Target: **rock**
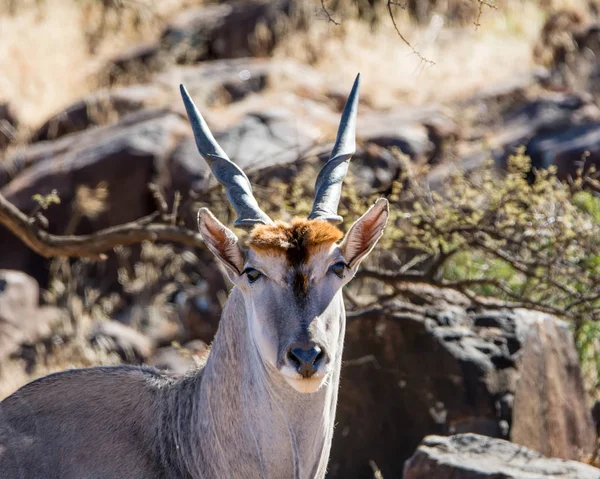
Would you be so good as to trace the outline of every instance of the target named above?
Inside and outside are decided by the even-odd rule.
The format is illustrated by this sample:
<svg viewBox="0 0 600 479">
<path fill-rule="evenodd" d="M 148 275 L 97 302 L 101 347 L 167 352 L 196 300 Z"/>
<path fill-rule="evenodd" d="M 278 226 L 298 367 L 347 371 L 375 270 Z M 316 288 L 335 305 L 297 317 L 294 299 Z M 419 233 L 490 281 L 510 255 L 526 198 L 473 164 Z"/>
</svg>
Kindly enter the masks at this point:
<svg viewBox="0 0 600 479">
<path fill-rule="evenodd" d="M 386 148 L 391 148 L 395 147 L 415 161 L 434 163 L 438 162 L 449 153 L 449 148 L 460 138 L 460 129 L 457 123 L 452 120 L 449 113 L 436 107 L 415 108 L 403 107 L 386 112 L 368 112 L 359 116 L 357 126 L 357 136 L 360 140 L 376 144 Z"/>
<path fill-rule="evenodd" d="M 483 105 L 488 110 L 492 104 L 505 107 L 509 106 L 513 108 L 519 104 L 527 102 L 530 94 L 549 78 L 549 70 L 541 66 L 537 66 L 531 70 L 521 73 L 516 74 L 501 82 L 483 86 L 478 92 L 471 96 L 464 102 L 458 102 L 464 106 L 473 105 Z"/>
<path fill-rule="evenodd" d="M 113 320 L 104 320 L 96 323 L 88 338 L 91 345 L 101 348 L 106 351 L 116 353 L 120 356 L 122 360 L 128 363 L 135 363 L 140 364 L 148 359 L 151 355 L 154 349 L 154 345 L 152 341 L 143 334 L 128 326 Z"/>
<path fill-rule="evenodd" d="M 544 95 L 516 106 L 504 112 L 502 116 L 502 126 L 499 134 L 494 134 L 491 140 L 492 145 L 500 144 L 513 149 L 526 143 L 540 133 L 551 134 L 560 132 L 573 125 L 582 124 L 595 119 L 600 119 L 600 111 L 593 103 L 592 99 L 589 95 L 554 93 Z"/>
<path fill-rule="evenodd" d="M 69 233 L 84 234 L 139 219 L 156 209 L 147 185 L 151 182 L 180 138 L 190 135 L 188 123 L 180 116 L 165 110 L 151 112 L 140 112 L 129 115 L 116 124 L 71 135 L 55 142 L 41 144 L 25 151 L 11 163 L 25 169 L 0 190 L 7 200 L 26 213 L 31 212 L 36 205 L 33 195 L 46 195 L 55 189 L 61 201 L 60 205 L 52 206 L 43 212 L 49 222 L 49 232 L 64 235 L 68 227 L 72 229 Z M 2 228 L 0 232 L 0 250 L 11 253 L 0 255 L 0 266 L 27 271 L 42 283 L 47 276 L 46 261 L 31 251 L 17 238 Z M 70 224 L 73 214 L 73 207 L 78 189 L 83 186 L 95 188 L 103 181 L 107 186 L 109 195 L 98 212 L 83 216 L 76 225 Z"/>
<path fill-rule="evenodd" d="M 231 59 L 206 61 L 196 65 L 175 66 L 155 75 L 152 82 L 166 90 L 172 90 L 174 95 L 180 103 L 179 85 L 184 84 L 197 105 L 210 107 L 233 103 L 241 100 L 253 93 L 262 92 L 270 82 L 276 79 L 281 82 L 285 81 L 291 83 L 295 89 L 303 88 L 309 90 L 319 88 L 324 81 L 321 75 L 311 68 L 290 60 L 281 60 L 253 58 Z"/>
<path fill-rule="evenodd" d="M 137 85 L 113 90 L 101 90 L 93 93 L 71 105 L 45 122 L 31 137 L 29 141 L 33 142 L 53 140 L 72 133 L 79 132 L 93 126 L 103 125 L 116 122 L 125 115 L 159 103 L 161 98 L 161 90 L 154 86 Z"/>
<path fill-rule="evenodd" d="M 9 102 L 0 103 L 0 150 L 7 148 L 13 141 L 16 135 L 16 131 L 19 126 L 18 118 L 13 106 Z"/>
<path fill-rule="evenodd" d="M 209 348 L 207 344 L 199 340 L 187 342 L 184 346 L 175 347 L 173 346 L 158 348 L 148 362 L 148 364 L 160 369 L 166 370 L 177 375 L 184 375 L 193 369 L 198 368 L 199 365 L 202 364 L 208 354 Z"/>
<path fill-rule="evenodd" d="M 557 174 L 560 178 L 575 177 L 579 168 L 588 168 L 594 165 L 597 170 L 600 166 L 600 121 L 588 124 L 579 125 L 548 133 L 542 133 L 536 136 L 527 144 L 525 152 L 531 158 L 532 166 L 538 168 L 546 168 L 553 165 L 557 167 Z"/>
<path fill-rule="evenodd" d="M 148 43 L 132 46 L 109 60 L 98 74 L 99 84 L 111 86 L 117 83 L 130 82 L 144 82 L 149 80 L 155 72 L 159 71 L 165 67 L 168 63 L 163 52 L 158 44 L 152 43 Z"/>
<path fill-rule="evenodd" d="M 269 181 L 274 178 L 270 175 L 271 168 L 281 165 L 292 165 L 304 151 L 316 142 L 320 131 L 307 122 L 299 124 L 293 114 L 285 108 L 275 108 L 270 110 L 248 114 L 230 128 L 220 131 L 213 131 L 215 138 L 231 159 L 253 178 L 267 176 Z M 210 173 L 208 166 L 199 154 L 193 138 L 188 138 L 181 141 L 170 157 L 166 166 L 168 174 L 164 176 L 162 186 L 169 191 L 180 191 L 185 194 L 192 188 L 199 195 L 216 186 L 216 181 Z"/>
<path fill-rule="evenodd" d="M 112 135 L 116 135 L 123 129 L 134 130 L 136 125 L 143 125 L 153 122 L 161 122 L 164 117 L 170 114 L 177 116 L 177 114 L 165 109 L 154 108 L 132 113 L 120 119 L 117 123 L 87 132 L 83 131 L 78 134 L 68 135 L 52 141 L 39 142 L 17 149 L 0 163 L 0 189 L 33 165 L 50 163 L 53 159 L 60 158 L 72 151 L 85 150 L 90 144 L 108 142 Z M 184 122 L 183 118 L 179 114 L 183 126 Z"/>
<path fill-rule="evenodd" d="M 148 183 L 153 182 L 163 185 L 171 208 L 175 190 L 181 191 L 184 203 L 189 199 L 188 192 L 196 186 L 193 174 L 177 176 L 177 182 L 168 182 L 179 171 L 195 171 L 206 178 L 209 170 L 194 145 L 184 157 L 177 156 L 181 144 L 193 145 L 188 120 L 181 115 L 165 109 L 145 109 L 124 116 L 117 123 L 67 135 L 54 141 L 39 142 L 15 153 L 9 160 L 0 163 L 0 178 L 6 182 L 0 188 L 0 192 L 19 209 L 27 214 L 35 210 L 37 204 L 33 197 L 38 194 L 44 196 L 55 190 L 61 201 L 42 212 L 48 221 L 48 231 L 55 234 L 88 234 L 109 227 L 137 220 L 155 211 L 156 207 L 148 188 Z M 39 256 L 4 228 L 0 228 L 0 267 L 22 270 L 36 278 L 43 286 L 47 285 L 49 260 Z M 214 313 L 206 319 L 208 325 L 221 313 L 216 294 L 227 290 L 224 280 L 214 266 L 214 259 L 204 251 L 195 251 L 194 255 L 198 258 L 195 275 L 203 274 L 206 280 L 211 282 L 211 298 L 209 302 Z M 174 314 L 175 327 L 168 321 L 157 322 L 148 332 L 159 345 L 177 339 L 192 339 L 188 336 L 182 336 L 181 324 Z M 103 280 L 102 288 L 118 288 L 117 271 L 120 265 L 113 253 L 109 253 L 108 260 L 90 268 L 90 276 L 97 274 Z M 85 186 L 91 191 L 103 183 L 108 195 L 92 210 L 78 199 L 78 192 Z M 127 307 L 120 313 L 130 317 L 149 312 Z M 195 213 L 187 218 L 189 228 L 196 229 Z M 133 247 L 130 261 L 135 262 L 140 248 Z M 186 327 L 185 334 L 200 326 L 195 323 L 193 328 Z M 207 189 L 198 189 L 200 195 Z"/>
<path fill-rule="evenodd" d="M 596 400 L 593 405 L 592 409 L 591 410 L 592 416 L 596 429 L 597 434 L 600 434 L 600 401 Z"/>
<path fill-rule="evenodd" d="M 475 434 L 460 434 L 451 437 L 429 436 L 425 438 L 415 453 L 406 463 L 404 470 L 404 479 L 514 479 L 541 479 L 550 477 L 558 479 L 599 479 L 600 469 L 577 462 L 545 457 L 537 452 L 516 444 Z"/>
<path fill-rule="evenodd" d="M 25 344 L 33 344 L 51 335 L 51 326 L 60 318 L 60 312 L 56 307 L 39 307 L 39 288 L 37 283 L 34 279 L 22 272 L 10 270 L 0 270 L 0 364 L 6 359 L 15 353 Z"/>
<path fill-rule="evenodd" d="M 279 40 L 281 36 L 303 26 L 305 19 L 305 5 L 295 0 L 252 0 L 204 6 L 186 10 L 174 19 L 163 32 L 160 46 L 181 63 L 192 63 L 206 60 L 268 55 Z"/>
<path fill-rule="evenodd" d="M 492 150 L 492 155 L 500 167 L 504 167 L 509 156 L 523 146 L 527 149 L 525 153 L 531 157 L 533 168 L 546 168 L 555 164 L 560 168 L 558 173 L 561 178 L 574 174 L 577 167 L 575 163 L 582 158 L 582 153 L 587 150 L 593 153 L 598 148 L 590 132 L 600 120 L 600 110 L 589 94 L 567 93 L 548 93 L 528 101 L 522 102 L 498 114 L 499 120 L 480 121 L 482 130 L 487 128 L 486 141 Z M 565 154 L 566 158 L 558 159 Z M 473 132 L 476 137 L 480 133 Z"/>
<path fill-rule="evenodd" d="M 514 394 L 514 402 L 510 437 L 513 442 L 527 446 L 548 456 L 570 459 L 579 458 L 582 450 L 586 453 L 592 452 L 591 444 L 596 440 L 595 426 L 586 405 L 586 393 L 579 369 L 579 359 L 570 330 L 544 315 L 540 315 L 539 320 L 534 321 L 530 326 L 517 365 L 520 375 Z"/>
<path fill-rule="evenodd" d="M 304 126 L 297 123 L 294 116 L 286 108 L 247 115 L 226 130 L 213 130 L 214 136 L 230 158 L 248 174 L 254 184 L 259 185 L 268 184 L 279 178 L 272 172 L 283 172 L 295 169 L 298 157 L 316 141 L 318 131 L 307 122 Z M 182 194 L 184 202 L 189 198 L 190 189 L 199 197 L 205 197 L 212 189 L 217 188 L 225 201 L 224 196 L 204 159 L 199 155 L 194 139 L 188 136 L 183 138 L 170 154 L 157 177 L 158 183 L 171 202 L 177 190 Z M 184 217 L 186 224 L 191 228 L 196 228 L 196 213 Z"/>
<path fill-rule="evenodd" d="M 372 477 L 371 460 L 378 466 L 384 477 L 401 477 L 403 464 L 427 434 L 447 435 L 470 432 L 516 441 L 526 447 L 539 448 L 540 452 L 570 459 L 578 458 L 580 452 L 589 453 L 595 448 L 595 430 L 587 404 L 573 340 L 566 324 L 548 315 L 522 310 L 473 309 L 464 298 L 459 302 L 434 290 L 415 292 L 423 306 L 401 303 L 390 305 L 387 312 L 375 309 L 358 316 L 348 315 L 341 384 L 336 419 L 337 424 L 328 474 L 332 477 Z"/>
<path fill-rule="evenodd" d="M 291 112 L 284 108 L 274 107 L 270 109 L 252 113 L 247 115 L 234 126 L 224 131 L 215 133 L 215 138 L 232 159 L 248 174 L 273 164 L 284 164 L 292 162 L 298 159 L 303 151 L 314 145 L 319 138 L 321 131 L 307 121 L 298 122 L 297 117 Z"/>
<path fill-rule="evenodd" d="M 358 146 L 350 164 L 349 168 L 354 180 L 352 185 L 358 195 L 368 195 L 378 192 L 383 193 L 389 191 L 394 181 L 398 179 L 403 169 L 402 162 L 390 151 L 373 143 L 367 143 L 362 147 Z M 268 186 L 276 179 L 284 184 L 289 184 L 300 175 L 305 168 L 310 168 L 312 177 L 316 178 L 320 170 L 330 157 L 334 143 L 325 143 L 315 147 L 297 161 L 270 166 L 266 165 L 259 170 L 252 173 L 251 177 L 254 184 Z"/>
</svg>

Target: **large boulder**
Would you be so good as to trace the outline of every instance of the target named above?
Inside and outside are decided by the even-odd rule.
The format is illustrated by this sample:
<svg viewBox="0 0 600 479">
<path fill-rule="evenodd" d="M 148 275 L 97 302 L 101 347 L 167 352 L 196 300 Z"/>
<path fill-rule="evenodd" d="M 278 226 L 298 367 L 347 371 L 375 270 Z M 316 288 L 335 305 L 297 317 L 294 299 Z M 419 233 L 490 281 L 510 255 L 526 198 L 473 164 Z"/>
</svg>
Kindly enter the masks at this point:
<svg viewBox="0 0 600 479">
<path fill-rule="evenodd" d="M 119 355 L 122 360 L 128 363 L 141 364 L 149 359 L 155 348 L 153 341 L 143 334 L 135 329 L 120 322 L 112 320 L 104 320 L 95 322 L 88 336 L 89 343 L 108 352 L 113 352 Z"/>
<path fill-rule="evenodd" d="M 53 205 L 43 212 L 49 221 L 48 230 L 56 234 L 84 234 L 138 219 L 154 211 L 155 207 L 147 185 L 154 180 L 156 172 L 182 136 L 189 135 L 189 127 L 182 117 L 167 111 L 143 111 L 129 116 L 116 124 L 68 136 L 56 142 L 43 143 L 21 153 L 12 161 L 13 171 L 25 170 L 0 189 L 0 193 L 19 209 L 27 214 L 33 211 L 37 205 L 34 195 L 49 195 L 54 189 L 62 202 L 58 205 Z M 0 251 L 11 253 L 0 255 L 0 267 L 17 269 L 29 272 L 41 281 L 47 273 L 44 262 L 17 238 L 2 228 L 0 232 Z M 103 182 L 107 185 L 108 194 L 98 211 L 86 213 L 87 204 L 77 205 L 77 190 L 83 186 L 94 189 Z M 72 222 L 76 208 L 84 211 L 76 225 Z"/>
<path fill-rule="evenodd" d="M 599 479 L 600 469 L 595 468 L 578 462 L 546 457 L 537 452 L 514 443 L 474 434 L 461 434 L 449 437 L 429 436 L 425 438 L 415 453 L 406 463 L 403 479 L 542 479 L 551 477 L 557 479 Z"/>
<path fill-rule="evenodd" d="M 163 32 L 160 45 L 181 63 L 188 63 L 213 59 L 234 58 L 253 56 L 264 56 L 271 52 L 274 47 L 283 35 L 304 25 L 306 5 L 296 0 L 252 0 L 215 4 L 189 9 L 176 16 Z"/>
<path fill-rule="evenodd" d="M 352 186 L 358 195 L 369 195 L 375 192 L 385 193 L 390 191 L 393 183 L 398 179 L 403 171 L 403 163 L 398 157 L 388 150 L 373 143 L 366 143 L 362 146 L 358 146 L 349 166 L 353 179 Z M 299 156 L 294 161 L 274 161 L 270 164 L 263 161 L 260 168 L 252 170 L 249 175 L 253 184 L 259 186 L 273 186 L 274 180 L 284 185 L 289 185 L 296 179 L 304 175 L 315 181 L 320 170 L 326 163 L 330 157 L 334 143 L 324 143 L 317 145 L 301 155 L 294 151 L 288 152 L 288 159 L 294 160 L 294 154 Z M 352 187 L 346 184 L 347 191 Z M 278 159 L 277 155 L 274 159 Z"/>
<path fill-rule="evenodd" d="M 320 131 L 308 122 L 299 125 L 293 113 L 284 108 L 275 108 L 270 110 L 248 114 L 227 129 L 213 131 L 215 138 L 230 158 L 254 179 L 265 178 L 270 181 L 276 178 L 271 174 L 273 168 L 284 165 L 292 165 L 302 158 L 303 152 L 316 142 Z M 216 181 L 211 174 L 208 166 L 199 154 L 193 138 L 189 137 L 182 140 L 172 152 L 165 167 L 165 174 L 161 176 L 160 185 L 168 192 L 179 191 L 185 194 L 191 189 L 200 196 L 216 186 Z"/>
<path fill-rule="evenodd" d="M 30 138 L 32 142 L 53 140 L 68 134 L 79 132 L 93 126 L 115 123 L 121 118 L 132 112 L 161 103 L 161 90 L 154 86 L 136 85 L 112 90 L 99 90 L 74 103 L 44 122 Z"/>
<path fill-rule="evenodd" d="M 493 155 L 502 166 L 509 155 L 514 153 L 520 146 L 526 146 L 527 153 L 532 156 L 532 165 L 536 168 L 546 168 L 555 163 L 554 158 L 560 149 L 564 149 L 565 137 L 577 136 L 575 132 L 591 123 L 600 121 L 600 111 L 590 95 L 575 93 L 548 93 L 532 99 L 525 100 L 501 112 L 497 123 L 488 125 L 487 141 L 492 150 Z M 555 138 L 559 139 L 558 146 L 548 141 Z M 542 152 L 539 145 L 540 141 L 546 145 Z M 573 162 L 579 152 L 573 151 Z M 575 146 L 570 146 L 570 150 L 575 150 Z M 570 172 L 576 169 L 571 165 Z M 565 171 L 561 170 L 560 174 L 564 175 Z"/>
<path fill-rule="evenodd" d="M 374 111 L 361 114 L 357 120 L 357 137 L 363 141 L 373 143 L 386 148 L 397 148 L 412 159 L 419 162 L 437 163 L 453 151 L 453 146 L 460 137 L 461 133 L 459 125 L 453 120 L 450 112 L 437 106 L 427 106 L 418 108 L 403 106 L 403 107 L 384 112 Z"/>
<path fill-rule="evenodd" d="M 576 177 L 578 168 L 586 169 L 593 166 L 597 170 L 600 165 L 600 122 L 596 122 L 574 126 L 562 130 L 548 133 L 542 133 L 536 136 L 527 144 L 526 153 L 531 159 L 533 167 L 546 168 L 553 165 L 557 167 L 557 173 L 561 178 Z"/>
<path fill-rule="evenodd" d="M 116 84 L 128 84 L 140 82 L 145 82 L 151 79 L 154 73 L 163 69 L 169 64 L 166 52 L 162 51 L 159 44 L 153 43 L 142 43 L 126 49 L 110 59 L 107 63 L 102 65 L 102 67 L 96 76 L 99 84 L 110 86 Z"/>
<path fill-rule="evenodd" d="M 566 324 L 548 315 L 524 310 L 504 310 L 473 308 L 469 301 L 454 294 L 444 301 L 444 291 L 418 292 L 419 302 L 427 295 L 433 298 L 433 303 L 421 305 L 397 303 L 348 317 L 341 385 L 332 455 L 329 469 L 331 477 L 373 477 L 369 461 L 374 461 L 386 477 L 400 477 L 404 463 L 425 436 L 431 434 L 447 435 L 470 432 L 512 440 L 546 454 L 571 459 L 578 458 L 581 451 L 588 453 L 594 449 L 596 436 L 588 406 L 572 336 Z"/>
<path fill-rule="evenodd" d="M 201 340 L 195 340 L 189 342 L 182 346 L 170 346 L 159 348 L 150 359 L 147 363 L 157 368 L 166 370 L 173 374 L 182 376 L 197 368 L 204 363 L 209 351 L 209 346 Z"/>
<path fill-rule="evenodd" d="M 0 364 L 12 355 L 18 352 L 22 345 L 34 344 L 42 339 L 50 336 L 53 324 L 60 319 L 60 311 L 54 307 L 39 306 L 39 288 L 37 282 L 23 272 L 10 270 L 0 270 Z"/>
<path fill-rule="evenodd" d="M 19 126 L 19 122 L 18 117 L 13 105 L 8 102 L 2 102 L 0 105 L 0 150 L 7 148 L 14 140 L 16 136 L 16 132 Z"/>
<path fill-rule="evenodd" d="M 206 61 L 199 64 L 189 65 L 177 65 L 156 74 L 152 80 L 152 84 L 173 92 L 178 104 L 180 104 L 179 85 L 184 84 L 196 104 L 205 111 L 204 106 L 212 107 L 237 102 L 246 98 L 252 93 L 263 92 L 269 84 L 275 80 L 292 85 L 296 89 L 302 89 L 306 91 L 317 90 L 325 83 L 323 76 L 315 70 L 292 60 L 256 58 L 238 58 Z"/>
</svg>

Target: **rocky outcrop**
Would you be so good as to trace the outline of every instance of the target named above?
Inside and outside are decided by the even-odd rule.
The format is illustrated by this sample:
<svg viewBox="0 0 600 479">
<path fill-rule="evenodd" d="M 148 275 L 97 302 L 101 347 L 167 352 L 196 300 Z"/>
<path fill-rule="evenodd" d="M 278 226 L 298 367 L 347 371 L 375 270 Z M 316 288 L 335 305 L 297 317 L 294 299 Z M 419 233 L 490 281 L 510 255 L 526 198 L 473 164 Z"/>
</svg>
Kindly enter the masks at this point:
<svg viewBox="0 0 600 479">
<path fill-rule="evenodd" d="M 485 140 L 485 147 L 474 151 L 466 144 L 461 145 L 465 153 L 461 161 L 464 167 L 470 169 L 481 166 L 482 162 L 491 157 L 500 168 L 504 168 L 508 157 L 517 152 L 519 148 L 525 147 L 525 154 L 530 156 L 533 169 L 541 169 L 556 165 L 558 177 L 563 178 L 574 176 L 585 160 L 588 166 L 598 165 L 599 144 L 596 132 L 600 119 L 600 110 L 591 95 L 587 93 L 568 92 L 531 94 L 535 84 L 539 85 L 539 78 L 525 88 L 517 85 L 495 97 L 496 93 L 491 91 L 490 96 L 480 95 L 462 106 L 467 112 L 481 112 L 472 114 L 472 124 L 464 133 L 472 139 L 471 144 L 475 146 L 479 140 Z"/>
<path fill-rule="evenodd" d="M 575 177 L 578 169 L 585 169 L 593 167 L 597 170 L 600 165 L 600 122 L 593 122 L 535 136 L 527 145 L 526 154 L 531 158 L 533 166 L 541 167 L 556 166 L 558 175 L 562 178 Z"/>
<path fill-rule="evenodd" d="M 138 219 L 154 211 L 155 206 L 147 185 L 154 179 L 155 174 L 177 143 L 179 137 L 188 134 L 188 128 L 182 117 L 167 111 L 143 111 L 129 116 L 116 124 L 64 137 L 56 142 L 42 143 L 17 154 L 6 163 L 6 168 L 13 172 L 24 170 L 0 190 L 3 196 L 26 214 L 32 212 L 36 207 L 35 194 L 46 195 L 55 190 L 61 203 L 48 208 L 44 213 L 48 221 L 50 232 L 57 234 L 83 234 Z M 0 257 L 0 267 L 11 268 L 26 271 L 41 280 L 43 276 L 45 260 L 41 260 L 19 240 L 2 228 L 0 232 L 0 250 L 11 252 Z M 87 211 L 91 205 L 78 204 L 77 193 L 81 187 L 96 189 L 102 182 L 106 185 L 107 195 L 100 203 L 92 205 L 94 211 Z M 77 210 L 80 214 L 78 222 L 73 223 Z"/>
<path fill-rule="evenodd" d="M 208 345 L 202 341 L 198 340 L 194 340 L 189 342 L 182 346 L 171 346 L 159 348 L 153 355 L 147 363 L 157 368 L 165 370 L 177 375 L 183 375 L 198 367 L 205 361 L 209 351 Z"/>
<path fill-rule="evenodd" d="M 404 106 L 387 112 L 368 112 L 360 116 L 357 122 L 358 135 L 364 141 L 376 144 L 386 148 L 397 148 L 413 160 L 422 163 L 436 163 L 449 156 L 453 151 L 453 147 L 461 136 L 461 130 L 459 126 L 452 118 L 451 112 L 440 107 L 430 106 L 414 108 Z"/>
<path fill-rule="evenodd" d="M 37 282 L 23 272 L 10 270 L 0 270 L 0 364 L 19 350 L 21 346 L 34 344 L 50 335 L 53 324 L 60 319 L 60 311 L 56 308 L 39 305 L 39 288 Z"/>
<path fill-rule="evenodd" d="M 275 1 L 253 0 L 226 3 L 204 6 L 184 11 L 169 24 L 162 34 L 161 43 L 162 48 L 167 51 L 181 64 L 213 59 L 234 58 L 250 56 L 264 56 L 271 52 L 281 36 L 303 26 L 305 20 L 303 3 L 295 0 L 279 0 Z"/>
<path fill-rule="evenodd" d="M 13 105 L 7 102 L 0 103 L 0 150 L 7 148 L 14 140 L 16 135 L 16 131 L 19 126 L 19 122 L 18 117 Z"/>
<path fill-rule="evenodd" d="M 531 159 L 533 168 L 547 168 L 553 165 L 557 166 L 559 176 L 565 178 L 569 175 L 574 175 L 582 160 L 584 152 L 597 153 L 599 147 L 594 132 L 600 119 L 600 110 L 593 102 L 589 95 L 581 94 L 566 94 L 558 93 L 546 95 L 519 105 L 504 113 L 502 126 L 490 142 L 494 145 L 499 145 L 501 153 L 499 157 L 504 161 L 508 155 L 513 153 L 521 146 L 525 146 L 525 152 Z"/>
<path fill-rule="evenodd" d="M 522 310 L 473 309 L 469 303 L 451 294 L 451 301 L 444 300 L 442 291 L 432 291 L 426 293 L 436 299 L 433 306 L 398 304 L 348 317 L 336 431 L 329 470 L 331 477 L 373 477 L 369 461 L 373 461 L 381 470 L 384 477 L 400 477 L 404 463 L 425 436 L 432 434 L 447 435 L 470 432 L 498 438 L 509 439 L 547 454 L 570 459 L 578 458 L 581 452 L 591 452 L 595 446 L 595 430 L 587 404 L 573 340 L 566 324 L 545 314 Z"/>
<path fill-rule="evenodd" d="M 132 364 L 141 364 L 149 359 L 154 349 L 154 345 L 151 339 L 140 332 L 122 323 L 112 320 L 103 320 L 95 323 L 89 335 L 88 340 L 92 346 L 100 348 L 105 351 L 117 353 L 124 362 Z"/>
<path fill-rule="evenodd" d="M 102 67 L 101 71 L 97 74 L 97 78 L 100 85 L 111 86 L 115 84 L 146 82 L 150 80 L 154 73 L 163 69 L 170 63 L 166 54 L 161 49 L 159 44 L 153 43 L 145 43 L 132 46 L 113 57 Z"/>
<path fill-rule="evenodd" d="M 199 64 L 189 65 L 176 65 L 156 74 L 152 79 L 152 84 L 173 92 L 173 99 L 179 105 L 180 99 L 178 86 L 183 83 L 198 106 L 212 107 L 226 105 L 243 100 L 253 93 L 263 92 L 273 80 L 288 81 L 297 90 L 314 91 L 323 86 L 325 82 L 323 76 L 313 69 L 291 60 L 281 60 L 258 58 L 237 58 L 206 61 Z"/>
<path fill-rule="evenodd" d="M 551 477 L 558 479 L 599 479 L 600 469 L 576 462 L 546 457 L 533 450 L 505 441 L 473 434 L 462 434 L 449 437 L 429 436 L 425 438 L 415 453 L 405 464 L 403 479 L 539 479 Z"/>
<path fill-rule="evenodd" d="M 592 453 L 596 437 L 595 427 L 587 410 L 586 394 L 579 370 L 579 359 L 568 327 L 547 316 L 528 313 L 532 320 L 528 325 L 524 342 L 518 356 L 518 379 L 515 387 L 511 426 L 509 437 L 513 442 L 527 446 L 547 456 L 568 459 L 575 459 L 580 457 L 582 453 Z"/>
<path fill-rule="evenodd" d="M 31 136 L 30 141 L 33 142 L 53 140 L 69 134 L 79 132 L 94 126 L 116 123 L 120 119 L 130 113 L 162 103 L 160 89 L 154 86 L 136 85 L 118 89 L 97 91 L 76 102 L 49 119 Z"/>
</svg>

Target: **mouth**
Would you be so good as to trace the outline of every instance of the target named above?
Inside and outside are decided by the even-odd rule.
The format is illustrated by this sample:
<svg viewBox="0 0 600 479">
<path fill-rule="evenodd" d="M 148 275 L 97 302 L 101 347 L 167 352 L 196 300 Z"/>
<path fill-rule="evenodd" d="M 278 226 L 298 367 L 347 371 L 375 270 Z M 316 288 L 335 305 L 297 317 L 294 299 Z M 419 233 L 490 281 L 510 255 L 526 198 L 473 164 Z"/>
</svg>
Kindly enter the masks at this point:
<svg viewBox="0 0 600 479">
<path fill-rule="evenodd" d="M 326 382 L 327 374 L 318 373 L 308 378 L 304 378 L 298 374 L 287 374 L 283 371 L 282 374 L 288 384 L 298 392 L 305 394 L 309 394 L 317 392 Z"/>
</svg>

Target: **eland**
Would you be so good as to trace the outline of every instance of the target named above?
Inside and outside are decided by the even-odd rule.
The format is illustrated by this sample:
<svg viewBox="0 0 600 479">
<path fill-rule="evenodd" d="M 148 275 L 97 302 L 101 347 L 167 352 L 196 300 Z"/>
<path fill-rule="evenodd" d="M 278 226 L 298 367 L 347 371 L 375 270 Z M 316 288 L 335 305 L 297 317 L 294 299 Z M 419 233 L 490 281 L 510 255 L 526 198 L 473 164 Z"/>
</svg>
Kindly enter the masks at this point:
<svg viewBox="0 0 600 479">
<path fill-rule="evenodd" d="M 204 367 L 179 379 L 150 368 L 126 366 L 89 368 L 60 372 L 31 382 L 0 403 L 0 475 L 1 479 L 228 478 L 285 478 L 308 479 L 324 477 L 331 447 L 340 375 L 346 315 L 341 291 L 382 235 L 388 216 L 388 202 L 381 198 L 352 225 L 345 236 L 335 225 L 343 221 L 337 212 L 344 177 L 354 150 L 359 81 L 357 77 L 344 109 L 332 155 L 317 177 L 312 211 L 307 218 L 295 218 L 289 223 L 274 221 L 259 208 L 246 174 L 222 151 L 183 85 L 181 92 L 199 151 L 224 189 L 238 217 L 233 225 L 250 230 L 246 248 L 242 248 L 235 234 L 205 208 L 198 210 L 198 231 L 234 286 L 223 309 L 219 328 Z"/>
</svg>

